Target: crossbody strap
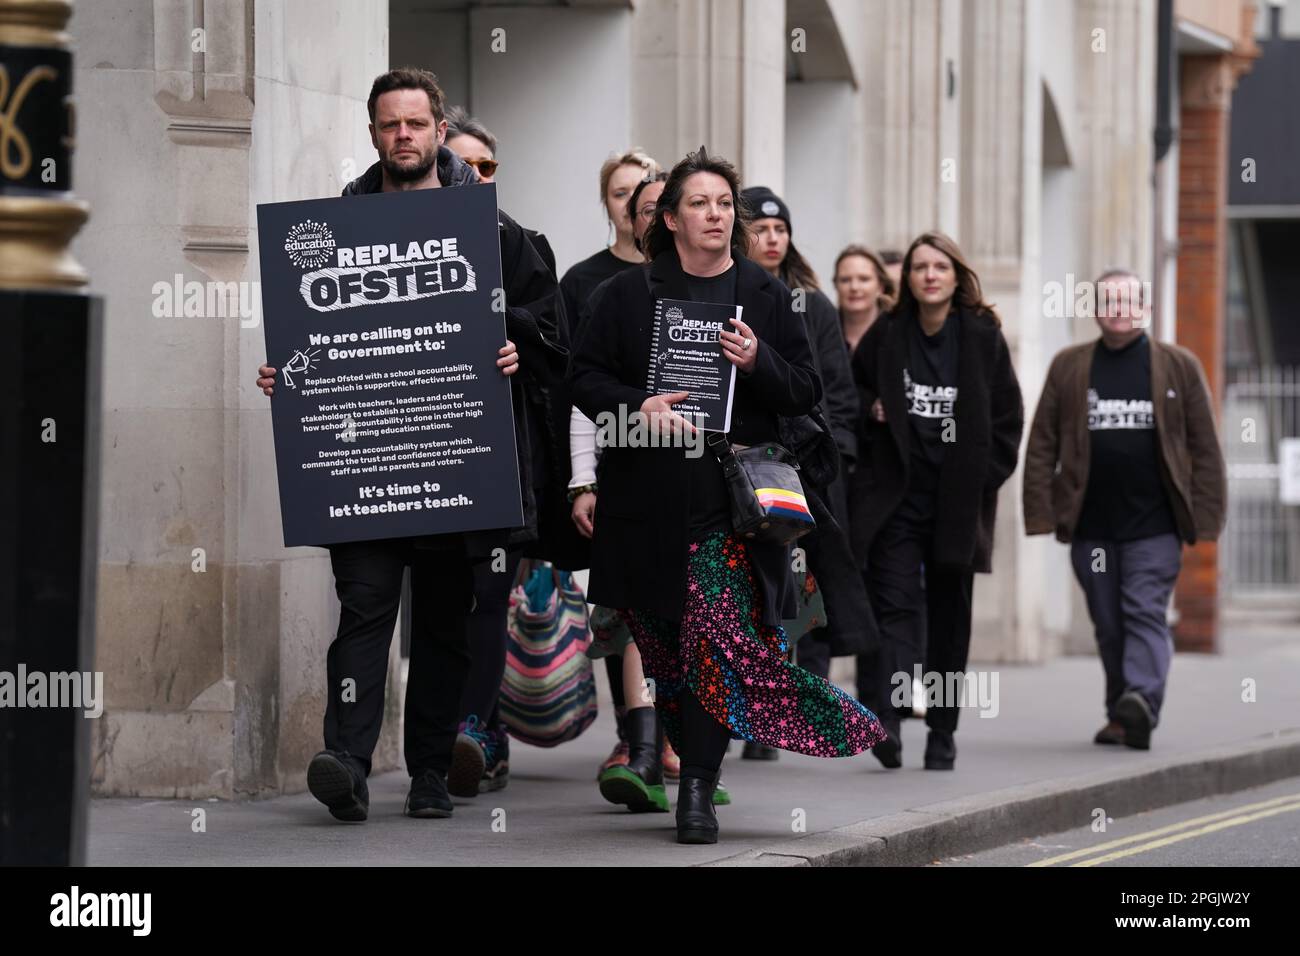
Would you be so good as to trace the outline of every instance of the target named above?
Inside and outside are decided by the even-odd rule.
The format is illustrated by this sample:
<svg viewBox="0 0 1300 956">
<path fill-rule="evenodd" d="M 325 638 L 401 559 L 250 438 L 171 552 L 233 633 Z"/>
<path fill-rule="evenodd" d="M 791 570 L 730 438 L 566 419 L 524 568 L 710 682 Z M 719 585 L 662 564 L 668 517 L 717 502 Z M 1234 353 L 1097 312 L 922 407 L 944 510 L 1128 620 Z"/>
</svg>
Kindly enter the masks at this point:
<svg viewBox="0 0 1300 956">
<path fill-rule="evenodd" d="M 725 433 L 717 431 L 709 431 L 706 437 L 706 443 L 710 448 L 721 465 L 724 477 L 730 478 L 740 470 L 740 464 Z"/>
</svg>

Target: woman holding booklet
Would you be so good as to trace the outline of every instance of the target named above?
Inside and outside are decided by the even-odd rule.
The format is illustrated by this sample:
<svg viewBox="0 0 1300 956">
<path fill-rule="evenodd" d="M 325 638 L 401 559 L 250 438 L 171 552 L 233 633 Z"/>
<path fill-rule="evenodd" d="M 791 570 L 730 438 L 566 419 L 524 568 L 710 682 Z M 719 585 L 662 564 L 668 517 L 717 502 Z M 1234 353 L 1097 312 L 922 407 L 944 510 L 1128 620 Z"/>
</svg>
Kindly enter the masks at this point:
<svg viewBox="0 0 1300 956">
<path fill-rule="evenodd" d="M 788 662 L 781 619 L 793 616 L 795 601 L 789 545 L 741 538 L 732 527 L 731 500 L 718 453 L 684 438 L 698 427 L 673 407 L 694 405 L 688 390 L 659 394 L 649 387 L 658 378 L 657 314 L 696 317 L 717 303 L 737 308 L 714 345 L 725 360 L 725 378 L 710 385 L 723 404 L 711 403 L 703 427 L 727 422 L 731 448 L 776 443 L 779 417 L 810 413 L 821 394 L 803 324 L 794 318 L 790 290 L 746 257 L 748 232 L 739 204 L 735 167 L 701 149 L 673 167 L 645 239 L 651 269 L 624 271 L 610 280 L 574 346 L 569 378 L 574 404 L 594 422 L 614 415 L 620 422 L 639 412 L 655 429 L 684 439 L 674 447 L 629 441 L 604 447 L 598 472 L 599 502 L 594 528 L 589 599 L 621 610 L 641 652 L 646 676 L 653 681 L 656 711 L 682 762 L 676 818 L 679 843 L 714 843 L 718 837 L 712 795 L 728 740 L 734 738 L 819 756 L 849 756 L 862 752 L 886 736 L 876 716 L 842 691 Z M 786 513 L 798 518 L 798 500 L 789 500 Z"/>
</svg>

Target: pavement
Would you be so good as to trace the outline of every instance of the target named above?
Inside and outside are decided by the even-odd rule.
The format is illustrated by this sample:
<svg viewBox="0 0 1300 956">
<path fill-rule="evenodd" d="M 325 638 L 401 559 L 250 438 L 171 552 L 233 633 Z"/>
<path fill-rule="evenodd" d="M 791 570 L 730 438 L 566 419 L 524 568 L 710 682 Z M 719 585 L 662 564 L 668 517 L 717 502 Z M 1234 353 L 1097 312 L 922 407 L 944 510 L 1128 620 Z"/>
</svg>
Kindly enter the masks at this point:
<svg viewBox="0 0 1300 956">
<path fill-rule="evenodd" d="M 1150 751 L 1095 746 L 1090 738 L 1103 721 L 1101 664 L 1093 657 L 1065 657 L 1043 665 L 975 665 L 999 677 L 998 716 L 982 718 L 974 708 L 962 713 L 955 771 L 921 770 L 925 728 L 919 720 L 904 722 L 904 768 L 888 772 L 870 755 L 831 761 L 783 753 L 777 762 L 742 761 L 736 743 L 722 770 L 735 803 L 719 809 L 720 842 L 707 848 L 676 845 L 671 814 L 633 815 L 600 799 L 594 771 L 613 743 L 613 720 L 606 699 L 597 722 L 578 740 L 551 751 L 514 744 L 509 788 L 458 802 L 451 820 L 414 820 L 400 814 L 409 779 L 400 771 L 370 778 L 371 818 L 364 824 L 338 824 L 307 794 L 240 802 L 99 798 L 91 803 L 87 861 L 92 865 L 652 865 L 919 865 L 1006 845 L 1015 840 L 1088 826 L 1098 808 L 1114 821 L 1175 804 L 1259 787 L 1300 775 L 1300 626 L 1288 619 L 1273 627 L 1225 636 L 1221 655 L 1175 655 L 1166 705 Z"/>
</svg>

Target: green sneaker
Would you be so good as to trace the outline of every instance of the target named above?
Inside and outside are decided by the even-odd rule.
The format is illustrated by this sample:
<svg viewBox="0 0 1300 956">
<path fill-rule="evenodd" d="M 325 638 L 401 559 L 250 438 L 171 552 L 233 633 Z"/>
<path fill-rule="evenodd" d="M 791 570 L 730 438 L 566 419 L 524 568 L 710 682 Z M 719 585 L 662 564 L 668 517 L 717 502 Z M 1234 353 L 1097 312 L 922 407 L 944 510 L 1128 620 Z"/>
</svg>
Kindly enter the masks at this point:
<svg viewBox="0 0 1300 956">
<path fill-rule="evenodd" d="M 719 779 L 715 787 L 713 794 L 712 802 L 714 806 L 721 806 L 730 805 L 732 801 L 730 792 L 720 779 Z"/>
<path fill-rule="evenodd" d="M 662 780 L 655 784 L 648 783 L 633 770 L 626 766 L 616 766 L 603 771 L 598 778 L 600 793 L 608 802 L 624 805 L 632 812 L 669 812 L 669 803 Z"/>
</svg>

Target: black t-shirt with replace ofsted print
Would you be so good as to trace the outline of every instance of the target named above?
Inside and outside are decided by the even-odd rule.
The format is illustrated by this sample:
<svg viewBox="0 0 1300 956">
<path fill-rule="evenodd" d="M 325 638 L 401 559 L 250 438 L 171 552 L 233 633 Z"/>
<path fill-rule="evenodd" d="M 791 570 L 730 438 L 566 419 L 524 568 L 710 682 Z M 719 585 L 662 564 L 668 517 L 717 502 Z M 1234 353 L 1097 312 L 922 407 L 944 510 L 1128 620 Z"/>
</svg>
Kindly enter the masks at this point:
<svg viewBox="0 0 1300 956">
<path fill-rule="evenodd" d="M 909 492 L 930 495 L 937 491 L 939 474 L 947 446 L 956 440 L 955 418 L 960 342 L 960 319 L 952 312 L 939 331 L 927 336 L 918 320 L 912 322 L 908 338 L 908 361 L 904 371 L 904 384 L 911 435 Z"/>
<path fill-rule="evenodd" d="M 1100 341 L 1094 351 L 1088 390 L 1088 425 L 1091 447 L 1087 489 L 1074 536 L 1076 540 L 1125 541 L 1175 532 L 1176 527 L 1161 477 L 1152 395 L 1149 338 L 1144 334 L 1125 347 L 1113 351 Z"/>
</svg>

